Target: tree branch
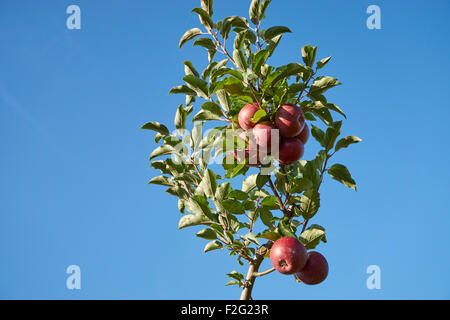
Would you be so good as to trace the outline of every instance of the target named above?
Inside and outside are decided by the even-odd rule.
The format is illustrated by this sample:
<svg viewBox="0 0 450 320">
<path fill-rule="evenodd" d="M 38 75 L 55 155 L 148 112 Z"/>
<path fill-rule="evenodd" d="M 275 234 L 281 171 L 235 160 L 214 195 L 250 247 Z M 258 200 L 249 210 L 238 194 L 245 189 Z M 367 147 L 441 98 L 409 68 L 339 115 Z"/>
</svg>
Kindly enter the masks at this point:
<svg viewBox="0 0 450 320">
<path fill-rule="evenodd" d="M 252 300 L 251 294 L 254 286 L 254 282 L 256 278 L 256 274 L 258 274 L 258 270 L 261 264 L 264 259 L 265 254 L 269 251 L 273 244 L 273 242 L 269 241 L 258 249 L 256 253 L 255 258 L 249 267 L 245 280 L 244 284 L 244 288 L 240 296 L 240 300 Z"/>
<path fill-rule="evenodd" d="M 275 186 L 272 181 L 270 175 L 268 181 L 271 188 L 273 192 L 275 197 L 276 197 L 279 207 L 280 205 L 280 210 L 282 211 L 284 215 L 287 215 L 287 211 L 283 202 L 281 199 L 281 198 L 277 191 Z"/>
<path fill-rule="evenodd" d="M 275 268 L 273 267 L 267 270 L 262 272 L 254 273 L 254 276 L 257 277 L 263 276 L 269 274 L 274 271 L 275 271 Z"/>
</svg>

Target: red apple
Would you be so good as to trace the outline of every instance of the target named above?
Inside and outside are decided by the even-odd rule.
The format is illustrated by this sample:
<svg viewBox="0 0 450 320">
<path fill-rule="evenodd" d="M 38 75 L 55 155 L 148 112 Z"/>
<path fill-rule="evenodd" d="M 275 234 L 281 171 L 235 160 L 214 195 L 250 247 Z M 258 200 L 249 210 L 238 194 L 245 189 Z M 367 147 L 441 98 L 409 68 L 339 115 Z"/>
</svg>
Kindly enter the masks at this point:
<svg viewBox="0 0 450 320">
<path fill-rule="evenodd" d="M 300 241 L 293 237 L 283 237 L 275 241 L 270 251 L 270 260 L 272 264 L 276 270 L 283 274 L 291 274 L 299 272 L 303 269 L 307 261 L 307 251 L 303 245 Z"/>
<path fill-rule="evenodd" d="M 250 121 L 258 110 L 260 110 L 260 106 L 256 103 L 252 103 L 254 104 L 248 104 L 243 107 L 240 111 L 238 115 L 238 121 L 240 126 L 243 130 L 247 130 L 252 128 L 256 125 L 254 123 Z"/>
<path fill-rule="evenodd" d="M 314 251 L 308 252 L 308 259 L 304 268 L 299 272 L 295 274 L 296 278 L 302 282 L 306 284 L 311 285 L 318 284 L 325 280 L 328 274 L 329 268 L 327 261 L 323 255 Z"/>
<path fill-rule="evenodd" d="M 292 104 L 287 104 L 279 107 L 275 116 L 275 125 L 279 128 L 281 136 L 288 138 L 295 137 L 301 133 L 305 124 L 305 120 L 304 115 L 300 107 Z"/>
<path fill-rule="evenodd" d="M 304 150 L 304 145 L 299 139 L 295 138 L 291 138 L 287 139 L 281 139 L 279 150 L 278 160 L 282 164 L 288 165 L 298 160 L 303 156 Z"/>
<path fill-rule="evenodd" d="M 308 125 L 305 123 L 304 127 L 300 134 L 296 137 L 305 145 L 308 140 L 310 135 L 310 131 Z"/>
<path fill-rule="evenodd" d="M 271 149 L 271 145 L 272 131 L 273 130 L 277 129 L 272 123 L 268 121 L 257 123 L 250 133 L 250 137 L 249 148 L 254 148 L 256 143 L 258 149 L 264 151 L 268 153 Z"/>
</svg>

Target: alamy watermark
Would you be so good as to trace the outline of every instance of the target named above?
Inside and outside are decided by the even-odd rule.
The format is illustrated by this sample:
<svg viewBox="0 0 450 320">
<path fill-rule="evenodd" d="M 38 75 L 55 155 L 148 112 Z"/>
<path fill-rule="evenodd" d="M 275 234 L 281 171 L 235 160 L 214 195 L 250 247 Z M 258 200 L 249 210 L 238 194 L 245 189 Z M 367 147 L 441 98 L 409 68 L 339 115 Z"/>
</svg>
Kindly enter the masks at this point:
<svg viewBox="0 0 450 320">
<path fill-rule="evenodd" d="M 379 266 L 377 265 L 371 265 L 367 267 L 366 272 L 366 273 L 371 275 L 366 279 L 366 285 L 369 290 L 377 289 L 377 290 L 381 289 L 381 270 Z"/>
<path fill-rule="evenodd" d="M 371 5 L 366 9 L 367 14 L 370 14 L 366 21 L 366 25 L 369 30 L 377 29 L 381 29 L 381 10 L 379 6 L 377 5 Z"/>
<path fill-rule="evenodd" d="M 66 288 L 70 290 L 74 290 L 75 289 L 80 290 L 81 288 L 81 270 L 79 266 L 77 265 L 71 265 L 67 267 L 66 272 L 69 275 L 66 280 Z"/>
<path fill-rule="evenodd" d="M 67 7 L 66 12 L 66 13 L 71 15 L 66 19 L 66 25 L 69 30 L 77 29 L 81 29 L 81 10 L 79 6 L 75 5 L 71 5 Z"/>
</svg>

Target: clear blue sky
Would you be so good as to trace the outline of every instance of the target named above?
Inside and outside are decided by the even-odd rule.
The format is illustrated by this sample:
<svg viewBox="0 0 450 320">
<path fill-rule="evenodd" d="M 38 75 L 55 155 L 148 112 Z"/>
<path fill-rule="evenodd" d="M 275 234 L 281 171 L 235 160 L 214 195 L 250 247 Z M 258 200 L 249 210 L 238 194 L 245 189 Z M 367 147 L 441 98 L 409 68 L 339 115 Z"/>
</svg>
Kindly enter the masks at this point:
<svg viewBox="0 0 450 320">
<path fill-rule="evenodd" d="M 1 0 L 0 7 L 0 298 L 115 299 L 232 299 L 240 297 L 238 288 L 224 286 L 227 280 L 224 274 L 235 269 L 245 272 L 223 251 L 202 253 L 205 241 L 194 236 L 196 229 L 177 230 L 179 215 L 175 198 L 165 193 L 163 188 L 145 184 L 157 172 L 149 169 L 148 155 L 155 146 L 152 133 L 138 129 L 146 121 L 160 121 L 173 128 L 173 114 L 183 97 L 167 95 L 170 88 L 181 83 L 183 72 L 182 61 L 189 59 L 201 70 L 207 58 L 201 48 L 178 48 L 178 41 L 184 31 L 199 24 L 191 9 L 200 5 L 198 0 L 186 1 L 9 1 Z M 274 273 L 258 280 L 253 295 L 255 299 L 385 299 L 450 298 L 449 209 L 449 109 L 450 3 L 446 1 L 308 1 L 274 0 L 270 7 L 265 25 L 287 25 L 294 33 L 286 35 L 271 63 L 277 65 L 300 60 L 300 46 L 310 43 L 319 46 L 318 57 L 334 56 L 325 70 L 342 81 L 343 85 L 330 91 L 329 100 L 342 107 L 349 116 L 343 127 L 343 135 L 359 135 L 364 141 L 341 152 L 335 160 L 347 165 L 358 184 L 357 193 L 328 178 L 322 188 L 322 206 L 315 222 L 326 226 L 328 242 L 317 249 L 329 259 L 330 271 L 327 281 L 315 287 L 303 287 L 288 277 Z M 248 15 L 248 1 L 215 0 L 215 16 Z M 65 288 L 66 268 L 72 264 L 80 265 L 82 273 L 82 289 L 70 291 Z M 80 5 L 82 13 L 82 30 L 66 29 L 66 7 L 71 4 Z M 382 15 L 382 30 L 366 29 L 366 8 L 371 4 L 380 5 Z M 368 290 L 366 268 L 373 263 L 381 267 L 381 290 Z M 319 148 L 315 142 L 309 142 L 304 158 L 310 159 Z"/>
</svg>

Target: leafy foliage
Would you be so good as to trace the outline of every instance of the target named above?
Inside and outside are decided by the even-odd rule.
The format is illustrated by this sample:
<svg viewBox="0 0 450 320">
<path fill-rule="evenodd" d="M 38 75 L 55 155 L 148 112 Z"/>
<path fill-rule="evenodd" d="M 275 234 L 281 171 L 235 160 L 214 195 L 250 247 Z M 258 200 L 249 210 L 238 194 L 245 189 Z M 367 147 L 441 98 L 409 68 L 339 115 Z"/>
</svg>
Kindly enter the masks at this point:
<svg viewBox="0 0 450 320">
<path fill-rule="evenodd" d="M 339 80 L 331 76 L 317 74 L 330 62 L 331 56 L 316 61 L 318 47 L 307 44 L 299 50 L 298 61 L 278 66 L 270 66 L 270 58 L 275 52 L 282 38 L 292 31 L 286 26 L 271 26 L 265 29 L 260 26 L 266 15 L 270 0 L 252 0 L 249 9 L 249 20 L 243 17 L 229 16 L 220 21 L 213 20 L 213 0 L 200 0 L 200 6 L 191 11 L 199 17 L 202 28 L 193 28 L 186 31 L 179 40 L 179 48 L 190 41 L 206 53 L 208 61 L 201 72 L 188 60 L 183 62 L 185 74 L 182 83 L 172 88 L 168 93 L 185 95 L 185 102 L 176 108 L 174 122 L 175 130 L 172 134 L 166 126 L 157 122 L 147 122 L 142 128 L 156 132 L 155 142 L 160 144 L 150 153 L 151 166 L 162 174 L 152 178 L 149 183 L 167 187 L 166 191 L 178 198 L 178 208 L 182 215 L 178 225 L 179 229 L 194 226 L 204 226 L 195 236 L 207 240 L 203 251 L 226 250 L 242 265 L 243 261 L 254 262 L 263 240 L 270 243 L 283 236 L 297 237 L 309 249 L 313 249 L 326 240 L 324 227 L 314 224 L 307 227 L 309 221 L 318 214 L 322 199 L 319 190 L 326 173 L 332 178 L 356 191 L 356 182 L 343 164 L 331 164 L 331 158 L 339 151 L 361 141 L 357 136 L 347 136 L 340 139 L 343 120 L 336 120 L 335 116 L 347 118 L 341 108 L 326 99 L 326 92 L 341 84 Z M 268 163 L 251 168 L 246 161 L 237 161 L 234 151 L 238 147 L 246 146 L 247 142 L 238 137 L 237 115 L 244 105 L 257 102 L 262 108 L 250 119 L 255 123 L 273 119 L 279 106 L 287 103 L 299 105 L 308 121 L 311 135 L 321 148 L 312 160 L 301 160 L 288 165 L 280 165 L 272 157 Z M 226 275 L 232 279 L 226 284 L 244 287 L 244 276 L 235 270 Z M 234 188 L 230 182 L 242 175 L 242 186 L 240 190 Z M 213 129 L 210 133 L 203 135 L 206 124 Z M 211 160 L 221 164 L 219 168 L 211 166 Z M 216 59 L 217 54 L 222 55 L 221 59 Z M 256 233 L 255 228 L 263 228 Z"/>
</svg>

